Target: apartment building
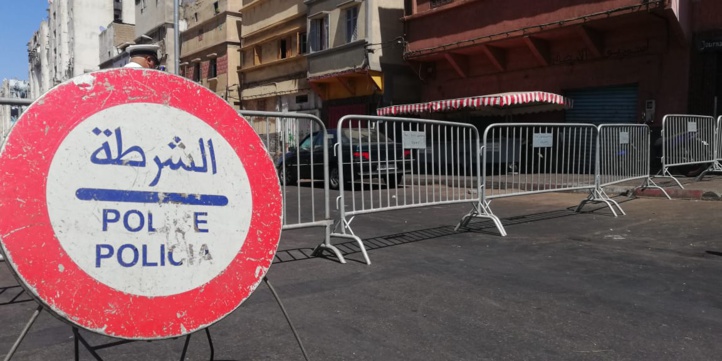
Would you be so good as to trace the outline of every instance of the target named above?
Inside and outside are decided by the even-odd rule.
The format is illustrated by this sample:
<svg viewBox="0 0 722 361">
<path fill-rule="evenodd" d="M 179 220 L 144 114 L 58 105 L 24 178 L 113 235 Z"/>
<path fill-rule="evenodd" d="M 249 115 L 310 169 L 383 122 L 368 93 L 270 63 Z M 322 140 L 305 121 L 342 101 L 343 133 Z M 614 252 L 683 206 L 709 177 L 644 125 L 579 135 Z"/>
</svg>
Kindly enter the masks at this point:
<svg viewBox="0 0 722 361">
<path fill-rule="evenodd" d="M 320 101 L 311 90 L 307 79 L 308 65 L 307 61 L 306 8 L 302 0 L 243 0 L 241 11 L 243 17 L 242 32 L 241 64 L 238 70 L 242 85 L 241 96 L 243 109 L 267 111 L 299 111 L 317 114 L 320 106 Z M 264 132 L 271 131 L 257 129 L 257 131 Z"/>
<path fill-rule="evenodd" d="M 32 94 L 37 95 L 44 93 L 52 87 L 75 76 L 94 71 L 99 68 L 99 48 L 98 37 L 102 28 L 113 20 L 113 1 L 83 0 L 57 0 L 48 2 L 48 17 L 47 22 L 43 22 L 29 43 L 29 61 L 33 70 L 30 71 Z M 47 50 L 46 57 L 42 54 Z M 42 67 L 47 65 L 47 70 Z"/>
<path fill-rule="evenodd" d="M 0 91 L 0 97 L 5 98 L 17 98 L 26 99 L 30 98 L 30 87 L 29 82 L 15 79 L 3 79 Z M 22 106 L 8 105 L 0 105 L 0 140 L 4 139 L 8 134 L 11 128 L 20 116 L 26 107 Z"/>
<path fill-rule="evenodd" d="M 376 108 L 385 104 L 393 104 L 414 100 L 418 97 L 418 83 L 410 68 L 403 61 L 403 24 L 401 20 L 404 14 L 404 2 L 400 0 L 308 0 L 304 2 L 308 7 L 308 42 L 310 49 L 308 56 L 308 80 L 313 90 L 323 101 L 323 117 L 332 128 L 343 115 L 352 114 L 375 114 Z"/>
<path fill-rule="evenodd" d="M 113 21 L 99 34 L 99 54 L 100 68 L 104 69 L 120 67 L 128 63 L 129 59 L 125 51 L 125 47 L 135 42 L 135 7 L 134 0 L 113 0 Z"/>
<path fill-rule="evenodd" d="M 135 43 L 139 44 L 146 43 L 156 44 L 160 46 L 159 55 L 160 64 L 165 67 L 168 72 L 175 73 L 175 43 L 174 39 L 175 35 L 174 16 L 174 0 L 135 0 Z"/>
<path fill-rule="evenodd" d="M 421 101 L 463 98 L 496 93 L 537 90 L 562 94 L 574 100 L 574 107 L 570 110 L 517 117 L 517 121 L 536 120 L 600 123 L 611 122 L 648 122 L 660 126 L 663 114 L 688 112 L 688 90 L 692 89 L 703 104 L 690 109 L 710 114 L 712 108 L 712 88 L 722 90 L 719 76 L 713 79 L 706 78 L 698 68 L 716 69 L 721 64 L 717 55 L 722 48 L 720 34 L 722 18 L 716 16 L 722 9 L 722 3 L 714 0 L 683 1 L 675 0 L 568 0 L 552 1 L 504 0 L 469 1 L 455 0 L 410 0 L 404 20 L 406 32 L 404 57 L 423 81 Z M 472 112 L 465 112 L 460 118 L 471 122 L 498 121 L 481 119 Z"/>
<path fill-rule="evenodd" d="M 242 0 L 197 0 L 183 5 L 183 19 L 187 28 L 181 35 L 180 69 L 179 74 L 200 83 L 211 90 L 234 106 L 239 109 L 241 104 L 239 89 L 240 85 L 237 69 L 240 64 L 241 30 L 241 15 L 239 11 L 242 5 Z"/>
<path fill-rule="evenodd" d="M 28 79 L 30 91 L 30 98 L 35 99 L 51 88 L 53 83 L 50 71 L 51 65 L 49 35 L 49 29 L 47 20 L 42 20 L 40 27 L 34 34 L 28 43 L 28 58 L 29 68 Z"/>
</svg>

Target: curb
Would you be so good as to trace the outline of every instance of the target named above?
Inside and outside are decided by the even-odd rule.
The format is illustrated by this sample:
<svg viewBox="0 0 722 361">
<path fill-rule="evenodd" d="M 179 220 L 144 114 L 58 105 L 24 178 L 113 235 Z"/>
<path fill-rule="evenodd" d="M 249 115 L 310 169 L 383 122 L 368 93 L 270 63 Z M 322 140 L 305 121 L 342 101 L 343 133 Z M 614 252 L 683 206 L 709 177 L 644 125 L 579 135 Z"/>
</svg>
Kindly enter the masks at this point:
<svg viewBox="0 0 722 361">
<path fill-rule="evenodd" d="M 707 201 L 717 201 L 722 200 L 722 197 L 718 194 L 712 191 L 671 188 L 664 188 L 668 195 L 674 199 L 704 200 Z M 665 197 L 664 193 L 658 189 L 651 189 L 640 189 L 634 190 L 633 195 L 640 197 Z"/>
</svg>

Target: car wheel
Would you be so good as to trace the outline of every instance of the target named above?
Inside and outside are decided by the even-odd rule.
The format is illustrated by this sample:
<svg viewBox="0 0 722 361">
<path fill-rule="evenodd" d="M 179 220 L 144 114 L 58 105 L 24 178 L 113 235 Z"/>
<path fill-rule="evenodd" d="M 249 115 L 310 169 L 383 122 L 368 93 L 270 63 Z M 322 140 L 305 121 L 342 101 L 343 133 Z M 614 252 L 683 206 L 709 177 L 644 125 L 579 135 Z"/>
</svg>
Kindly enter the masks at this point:
<svg viewBox="0 0 722 361">
<path fill-rule="evenodd" d="M 336 190 L 338 190 L 340 185 L 340 177 L 338 168 L 331 168 L 329 172 L 329 188 Z"/>
<path fill-rule="evenodd" d="M 283 185 L 294 185 L 297 183 L 296 174 L 292 171 L 294 170 L 284 169 L 283 167 L 279 167 L 278 170 L 278 174 L 280 182 Z"/>
</svg>

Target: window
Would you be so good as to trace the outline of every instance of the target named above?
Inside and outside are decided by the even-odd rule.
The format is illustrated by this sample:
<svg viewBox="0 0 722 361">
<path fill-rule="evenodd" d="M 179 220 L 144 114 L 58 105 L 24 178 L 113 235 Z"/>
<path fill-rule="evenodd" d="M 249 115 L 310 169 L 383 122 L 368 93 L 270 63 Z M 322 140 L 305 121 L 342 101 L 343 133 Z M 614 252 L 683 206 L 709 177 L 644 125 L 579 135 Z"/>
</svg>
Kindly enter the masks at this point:
<svg viewBox="0 0 722 361">
<path fill-rule="evenodd" d="M 215 78 L 217 75 L 217 59 L 215 58 L 213 58 L 209 60 L 208 77 L 209 78 Z"/>
<path fill-rule="evenodd" d="M 279 59 L 284 59 L 288 57 L 287 44 L 288 43 L 286 39 L 283 39 L 279 40 Z"/>
<path fill-rule="evenodd" d="M 216 3 L 215 1 L 213 5 L 214 7 L 214 14 L 218 15 L 220 11 L 219 10 L 219 4 L 217 0 Z"/>
<path fill-rule="evenodd" d="M 196 11 L 194 14 L 194 21 L 197 22 L 198 22 L 198 14 Z"/>
<path fill-rule="evenodd" d="M 431 6 L 432 8 L 436 7 L 449 3 L 450 3 L 454 0 L 431 0 Z"/>
<path fill-rule="evenodd" d="M 346 9 L 346 42 L 349 43 L 357 40 L 357 33 L 358 13 L 359 7 L 356 6 Z"/>
<path fill-rule="evenodd" d="M 193 74 L 193 81 L 200 82 L 201 78 L 200 75 L 201 71 L 200 70 L 200 63 L 196 63 L 195 65 L 194 63 Z"/>
<path fill-rule="evenodd" d="M 299 95 L 295 97 L 295 102 L 296 104 L 300 104 L 307 103 L 308 101 L 308 95 Z"/>
<path fill-rule="evenodd" d="M 256 46 L 253 48 L 254 56 L 253 61 L 253 65 L 257 65 L 261 64 L 262 58 L 262 50 L 261 46 Z"/>
<path fill-rule="evenodd" d="M 300 54 L 304 54 L 308 52 L 307 35 L 308 34 L 304 32 L 299 34 L 299 52 Z"/>
<path fill-rule="evenodd" d="M 197 37 L 198 41 L 202 41 L 203 39 L 203 30 L 201 29 L 202 30 L 198 30 L 197 35 Z"/>
<path fill-rule="evenodd" d="M 310 42 L 311 52 L 320 51 L 328 48 L 328 16 L 324 16 L 320 18 L 311 19 Z"/>
</svg>

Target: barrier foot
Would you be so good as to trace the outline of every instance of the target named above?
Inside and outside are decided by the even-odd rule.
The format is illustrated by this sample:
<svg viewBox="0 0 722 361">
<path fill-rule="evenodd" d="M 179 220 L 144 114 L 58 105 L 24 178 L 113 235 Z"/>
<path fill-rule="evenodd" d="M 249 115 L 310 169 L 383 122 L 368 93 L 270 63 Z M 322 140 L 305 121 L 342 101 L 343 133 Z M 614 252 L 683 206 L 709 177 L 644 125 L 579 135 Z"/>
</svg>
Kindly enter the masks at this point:
<svg viewBox="0 0 722 361">
<path fill-rule="evenodd" d="M 330 238 L 332 233 L 331 228 L 331 223 L 325 227 L 325 237 L 324 242 L 320 244 L 314 248 L 311 254 L 312 256 L 317 257 L 322 256 L 324 251 L 329 251 L 333 253 L 337 258 L 341 264 L 345 264 L 346 261 L 339 249 L 331 244 Z M 338 224 L 334 225 L 334 230 L 338 228 Z"/>
<path fill-rule="evenodd" d="M 338 259 L 340 263 L 344 264 L 347 262 L 338 248 L 330 244 L 322 243 L 315 247 L 312 252 L 311 255 L 315 257 L 318 257 L 322 255 L 324 251 L 329 251 L 333 253 Z"/>
<path fill-rule="evenodd" d="M 584 206 L 589 202 L 596 203 L 605 203 L 612 213 L 613 213 L 614 217 L 618 217 L 615 207 L 617 208 L 622 215 L 626 215 L 626 214 L 619 204 L 619 203 L 609 197 L 603 189 L 595 189 L 590 191 L 590 193 L 586 199 L 580 202 L 580 203 L 575 210 L 578 214 Z"/>
<path fill-rule="evenodd" d="M 369 258 L 365 247 L 362 240 L 358 237 L 354 235 L 350 234 L 335 233 L 330 236 L 335 237 L 349 239 L 356 241 L 362 253 L 364 258 L 367 265 L 371 265 L 371 262 Z"/>
<path fill-rule="evenodd" d="M 721 161 L 715 161 L 712 165 L 708 170 L 709 172 L 716 173 L 722 172 L 722 163 L 719 162 Z"/>
<path fill-rule="evenodd" d="M 507 236 L 507 234 L 500 219 L 495 215 L 493 213 L 490 208 L 490 202 L 479 202 L 478 204 L 474 204 L 472 210 L 464 216 L 462 218 L 459 223 L 455 226 L 454 230 L 458 232 L 459 229 L 463 227 L 467 227 L 470 222 L 472 218 L 483 218 L 492 220 L 494 223 L 501 236 Z"/>
<path fill-rule="evenodd" d="M 670 178 L 674 180 L 681 189 L 684 189 L 684 186 L 680 183 L 678 179 L 671 174 L 668 167 L 664 167 L 658 174 L 659 175 L 655 175 L 655 177 L 666 178 Z"/>
<path fill-rule="evenodd" d="M 653 181 L 651 177 L 647 177 L 641 186 L 637 187 L 637 189 L 643 189 L 652 188 L 659 189 L 669 200 L 673 199 L 669 195 L 664 188 L 658 185 Z"/>
<path fill-rule="evenodd" d="M 23 340 L 29 331 L 29 330 L 36 320 L 43 308 L 43 306 L 39 305 L 32 315 L 30 319 L 26 325 L 21 332 L 18 338 L 12 346 L 8 353 L 7 353 L 3 361 L 9 361 L 12 357 Z"/>
<path fill-rule="evenodd" d="M 303 345 L 299 335 L 294 326 L 280 298 L 268 279 L 268 277 L 264 277 L 264 281 L 273 295 L 277 302 L 285 318 L 288 323 L 291 330 L 294 335 L 302 353 L 305 360 L 309 361 L 308 355 Z"/>
</svg>

